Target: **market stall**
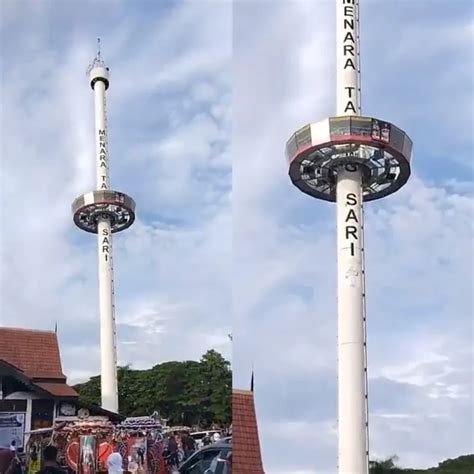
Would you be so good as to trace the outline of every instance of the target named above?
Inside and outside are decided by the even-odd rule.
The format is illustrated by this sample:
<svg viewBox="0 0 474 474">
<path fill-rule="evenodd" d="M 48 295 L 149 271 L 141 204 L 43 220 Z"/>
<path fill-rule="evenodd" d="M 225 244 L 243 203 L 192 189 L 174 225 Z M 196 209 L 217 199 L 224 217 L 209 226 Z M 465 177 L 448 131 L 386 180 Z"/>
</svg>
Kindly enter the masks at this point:
<svg viewBox="0 0 474 474">
<path fill-rule="evenodd" d="M 115 445 L 116 449 L 122 456 L 124 462 L 122 467 L 129 472 L 140 474 L 166 474 L 167 470 L 164 459 L 163 453 L 164 449 L 163 426 L 159 421 L 152 417 L 136 417 L 132 418 L 128 418 L 115 428 Z"/>
</svg>

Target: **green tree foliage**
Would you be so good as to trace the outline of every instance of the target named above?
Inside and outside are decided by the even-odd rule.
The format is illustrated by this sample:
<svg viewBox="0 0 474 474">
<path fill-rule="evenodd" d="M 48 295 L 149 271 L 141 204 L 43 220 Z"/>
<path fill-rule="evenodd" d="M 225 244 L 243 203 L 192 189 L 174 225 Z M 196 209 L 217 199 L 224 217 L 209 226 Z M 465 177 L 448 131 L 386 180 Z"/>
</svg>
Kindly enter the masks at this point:
<svg viewBox="0 0 474 474">
<path fill-rule="evenodd" d="M 385 460 L 370 461 L 370 474 L 401 474 L 405 473 L 414 474 L 472 474 L 474 471 L 474 455 L 466 455 L 453 459 L 449 459 L 438 464 L 438 466 L 426 469 L 415 469 L 401 468 L 396 465 L 397 457 L 393 456 Z"/>
<path fill-rule="evenodd" d="M 201 361 L 165 362 L 147 370 L 133 370 L 128 366 L 118 368 L 119 397 L 120 413 L 125 416 L 141 416 L 150 414 L 156 411 L 169 420 L 169 424 L 199 425 L 206 428 L 213 423 L 227 425 L 231 423 L 231 407 L 232 375 L 230 365 L 218 352 L 211 350 L 202 356 Z M 100 376 L 94 376 L 87 382 L 76 386 L 82 401 L 87 404 L 100 405 Z"/>
<path fill-rule="evenodd" d="M 369 473 L 372 474 L 387 474 L 385 473 L 396 474 L 403 472 L 397 467 L 396 463 L 398 459 L 397 456 L 392 456 L 384 460 L 376 460 L 370 462 L 370 466 Z"/>
</svg>

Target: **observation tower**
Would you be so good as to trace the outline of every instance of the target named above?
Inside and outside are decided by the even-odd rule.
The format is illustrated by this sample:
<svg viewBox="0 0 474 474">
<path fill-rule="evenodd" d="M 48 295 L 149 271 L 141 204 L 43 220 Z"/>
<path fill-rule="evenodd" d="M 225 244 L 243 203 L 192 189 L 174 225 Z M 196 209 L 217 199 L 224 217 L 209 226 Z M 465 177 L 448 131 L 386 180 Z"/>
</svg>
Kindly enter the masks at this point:
<svg viewBox="0 0 474 474">
<path fill-rule="evenodd" d="M 100 39 L 97 55 L 89 68 L 90 85 L 94 93 L 95 113 L 96 171 L 96 189 L 77 198 L 72 204 L 72 208 L 75 224 L 84 231 L 97 234 L 98 238 L 99 296 L 101 369 L 101 406 L 107 410 L 118 413 L 117 356 L 116 341 L 112 241 L 112 234 L 122 231 L 131 226 L 135 218 L 135 203 L 133 199 L 125 194 L 111 189 L 109 171 L 108 134 L 106 112 L 106 91 L 109 87 L 109 69 L 101 58 L 100 47 Z"/>
<path fill-rule="evenodd" d="M 346 474 L 367 474 L 369 457 L 367 351 L 366 336 L 363 202 L 379 199 L 394 193 L 406 183 L 410 175 L 410 165 L 412 150 L 412 141 L 405 132 L 388 121 L 361 115 L 359 9 L 359 0 L 336 0 L 337 94 L 337 116 L 304 126 L 292 135 L 286 145 L 286 153 L 289 164 L 289 175 L 293 184 L 303 192 L 315 198 L 336 203 L 337 223 L 338 381 L 338 472 Z"/>
</svg>

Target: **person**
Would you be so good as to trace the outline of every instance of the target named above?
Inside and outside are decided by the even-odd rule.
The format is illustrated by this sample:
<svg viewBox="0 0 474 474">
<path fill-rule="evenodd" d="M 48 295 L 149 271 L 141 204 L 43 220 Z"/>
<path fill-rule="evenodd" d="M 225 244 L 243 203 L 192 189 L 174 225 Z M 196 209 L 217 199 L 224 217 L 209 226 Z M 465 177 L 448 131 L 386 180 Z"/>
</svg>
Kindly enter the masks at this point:
<svg viewBox="0 0 474 474">
<path fill-rule="evenodd" d="M 184 456 L 183 460 L 187 460 L 191 453 L 190 452 L 190 445 L 189 441 L 190 435 L 189 437 L 188 433 L 183 433 L 181 437 L 182 448 L 184 452 Z"/>
<path fill-rule="evenodd" d="M 170 462 L 172 466 L 179 467 L 178 446 L 178 444 L 176 438 L 174 434 L 171 434 L 169 440 L 168 444 L 168 448 L 170 453 Z"/>
<path fill-rule="evenodd" d="M 196 444 L 194 438 L 188 434 L 185 443 L 185 449 L 187 452 L 187 457 L 189 457 L 194 453 L 196 448 Z"/>
<path fill-rule="evenodd" d="M 113 474 L 120 474 L 123 472 L 122 467 L 122 461 L 123 463 L 122 457 L 119 452 L 115 452 L 111 454 L 110 454 L 107 459 L 107 465 L 108 473 Z"/>
<path fill-rule="evenodd" d="M 10 451 L 17 453 L 16 452 L 16 440 L 12 440 L 10 446 Z"/>
<path fill-rule="evenodd" d="M 29 456 L 28 474 L 36 474 L 36 472 L 40 470 L 41 466 L 38 450 L 36 443 L 33 443 L 31 446 Z"/>
<path fill-rule="evenodd" d="M 145 465 L 145 461 L 144 458 L 145 452 L 144 448 L 140 447 L 138 447 L 137 452 L 137 454 L 139 458 L 139 466 L 142 467 Z"/>
<path fill-rule="evenodd" d="M 60 468 L 57 462 L 57 455 L 58 451 L 56 447 L 52 445 L 49 445 L 44 448 L 43 453 L 43 468 L 36 474 L 67 474 L 67 471 Z"/>
</svg>

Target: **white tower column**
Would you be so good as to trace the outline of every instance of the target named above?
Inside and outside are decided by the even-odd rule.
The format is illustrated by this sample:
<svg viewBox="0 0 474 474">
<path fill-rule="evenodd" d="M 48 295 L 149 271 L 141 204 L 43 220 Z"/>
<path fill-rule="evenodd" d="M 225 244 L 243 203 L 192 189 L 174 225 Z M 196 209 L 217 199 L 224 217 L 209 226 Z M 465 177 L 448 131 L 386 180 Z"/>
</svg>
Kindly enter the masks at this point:
<svg viewBox="0 0 474 474">
<path fill-rule="evenodd" d="M 363 304 L 362 206 L 361 177 L 360 170 L 354 166 L 355 171 L 350 171 L 352 165 L 347 165 L 347 169 L 339 169 L 336 192 L 337 196 L 337 274 L 338 296 L 338 413 L 339 435 L 338 464 L 340 473 L 361 474 L 367 473 L 366 413 L 365 390 L 364 313 Z"/>
<path fill-rule="evenodd" d="M 112 232 L 110 218 L 107 214 L 98 218 L 97 223 L 98 245 L 99 287 L 101 359 L 101 404 L 104 409 L 118 413 L 118 390 L 117 381 L 115 323 L 114 310 L 113 275 L 112 242 Z M 98 79 L 93 83 L 95 106 L 96 161 L 97 190 L 110 190 L 107 126 L 106 119 L 106 100 L 105 96 L 106 84 L 102 79 L 106 79 L 108 85 L 108 76 L 106 68 L 98 67 L 91 70 L 91 76 Z"/>
<path fill-rule="evenodd" d="M 93 62 L 89 67 L 90 79 L 90 84 L 94 92 L 95 114 L 96 170 L 96 190 L 82 195 L 75 199 L 72 205 L 74 222 L 80 229 L 90 233 L 98 234 L 98 264 L 101 360 L 101 407 L 118 414 L 117 352 L 116 343 L 113 265 L 112 242 L 112 234 L 120 232 L 130 227 L 134 222 L 136 205 L 133 199 L 124 193 L 110 189 L 106 97 L 106 91 L 109 86 L 109 70 L 100 56 L 100 39 L 99 44 L 99 50 Z"/>
<path fill-rule="evenodd" d="M 359 41 L 359 0 L 336 0 L 336 46 L 337 50 L 336 54 L 337 72 L 337 116 L 360 115 L 361 111 L 360 96 L 360 64 Z"/>
<path fill-rule="evenodd" d="M 367 445 L 367 430 L 364 332 L 363 275 L 362 178 L 359 165 L 347 163 L 338 168 L 336 189 L 337 227 L 338 335 L 338 468 L 340 474 L 366 474 L 368 470 Z M 360 115 L 360 83 L 359 54 L 358 0 L 337 0 L 337 116 L 351 116 Z"/>
<path fill-rule="evenodd" d="M 338 357 L 338 468 L 339 474 L 368 474 L 369 463 L 367 351 L 366 337 L 363 202 L 379 199 L 394 193 L 406 183 L 411 173 L 410 163 L 413 143 L 405 132 L 387 121 L 361 115 L 359 36 L 359 0 L 336 0 L 337 94 L 337 116 L 301 127 L 287 140 L 286 149 L 290 179 L 297 188 L 314 198 L 336 203 L 337 213 Z"/>
</svg>

